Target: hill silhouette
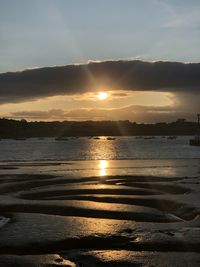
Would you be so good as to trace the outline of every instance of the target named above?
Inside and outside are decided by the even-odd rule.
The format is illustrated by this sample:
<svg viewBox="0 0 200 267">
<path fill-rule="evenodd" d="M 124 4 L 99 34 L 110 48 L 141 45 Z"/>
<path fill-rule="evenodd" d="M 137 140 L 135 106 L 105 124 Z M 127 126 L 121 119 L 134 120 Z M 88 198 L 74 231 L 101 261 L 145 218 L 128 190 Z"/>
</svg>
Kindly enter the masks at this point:
<svg viewBox="0 0 200 267">
<path fill-rule="evenodd" d="M 52 137 L 75 136 L 96 136 L 100 135 L 109 136 L 122 136 L 129 135 L 134 136 L 169 135 L 193 135 L 197 133 L 197 128 L 198 126 L 196 122 L 190 122 L 183 119 L 179 119 L 174 122 L 168 123 L 163 122 L 152 124 L 148 124 L 125 121 L 67 121 L 59 122 L 61 121 L 43 122 L 44 121 L 36 122 L 28 122 L 25 120 L 17 120 L 1 118 L 0 121 L 0 138 L 19 138 L 42 137 Z"/>
</svg>

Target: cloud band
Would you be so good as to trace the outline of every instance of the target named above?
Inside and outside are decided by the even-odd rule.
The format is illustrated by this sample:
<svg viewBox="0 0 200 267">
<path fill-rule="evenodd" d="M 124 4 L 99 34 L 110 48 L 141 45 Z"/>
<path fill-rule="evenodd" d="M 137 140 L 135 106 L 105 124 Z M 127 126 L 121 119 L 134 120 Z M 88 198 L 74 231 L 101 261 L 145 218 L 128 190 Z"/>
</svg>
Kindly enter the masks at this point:
<svg viewBox="0 0 200 267">
<path fill-rule="evenodd" d="M 91 62 L 87 64 L 59 66 L 24 70 L 24 71 L 4 73 L 0 74 L 0 104 L 7 103 L 24 102 L 29 100 L 58 95 L 80 94 L 91 91 L 94 91 L 103 86 L 108 89 L 117 90 L 152 91 L 181 92 L 200 92 L 200 63 L 164 62 L 166 61 L 149 62 L 138 60 L 121 60 L 117 61 L 113 61 Z"/>
</svg>

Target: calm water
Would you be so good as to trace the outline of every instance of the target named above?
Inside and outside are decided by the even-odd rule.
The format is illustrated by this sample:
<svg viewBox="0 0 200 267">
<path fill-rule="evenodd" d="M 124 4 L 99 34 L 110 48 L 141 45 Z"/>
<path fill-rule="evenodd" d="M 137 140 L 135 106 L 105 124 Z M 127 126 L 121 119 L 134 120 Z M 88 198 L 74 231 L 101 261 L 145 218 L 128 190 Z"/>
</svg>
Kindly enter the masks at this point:
<svg viewBox="0 0 200 267">
<path fill-rule="evenodd" d="M 140 159 L 200 159 L 200 147 L 195 147 L 189 146 L 189 139 L 192 137 L 179 137 L 173 140 L 169 140 L 166 138 L 157 137 L 154 139 L 138 139 L 134 137 L 118 137 L 114 140 L 108 140 L 104 137 L 100 137 L 100 139 L 76 138 L 78 139 L 69 138 L 68 141 L 56 141 L 52 138 L 39 139 L 35 138 L 24 140 L 0 140 L 0 161 L 50 161 L 91 160 L 99 160 Z"/>
</svg>

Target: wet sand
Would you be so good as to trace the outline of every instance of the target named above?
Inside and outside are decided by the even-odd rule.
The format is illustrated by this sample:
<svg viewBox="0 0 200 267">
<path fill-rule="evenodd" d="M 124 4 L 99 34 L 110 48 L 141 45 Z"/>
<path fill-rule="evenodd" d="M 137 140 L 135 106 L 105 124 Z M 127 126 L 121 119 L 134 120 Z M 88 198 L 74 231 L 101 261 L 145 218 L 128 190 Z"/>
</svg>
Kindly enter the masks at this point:
<svg viewBox="0 0 200 267">
<path fill-rule="evenodd" d="M 155 162 L 118 161 L 108 162 L 103 161 L 52 163 L 2 163 L 0 168 L 0 266 L 87 266 L 163 266 L 187 266 L 196 267 L 200 265 L 200 202 L 199 198 L 200 192 L 200 161 L 196 160 L 189 170 L 184 161 L 169 162 L 171 161 Z"/>
</svg>

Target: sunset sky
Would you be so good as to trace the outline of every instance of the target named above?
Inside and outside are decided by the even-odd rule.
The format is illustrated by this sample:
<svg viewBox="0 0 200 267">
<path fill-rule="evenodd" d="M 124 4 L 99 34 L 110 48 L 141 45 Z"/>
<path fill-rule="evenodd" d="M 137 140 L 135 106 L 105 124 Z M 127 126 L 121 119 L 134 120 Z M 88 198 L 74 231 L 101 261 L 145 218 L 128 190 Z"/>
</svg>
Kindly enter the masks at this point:
<svg viewBox="0 0 200 267">
<path fill-rule="evenodd" d="M 196 119 L 196 114 L 199 110 L 200 90 L 200 18 L 199 14 L 200 6 L 199 0 L 101 0 L 33 0 L 0 0 L 0 117 L 33 120 L 129 120 L 139 122 L 149 122 L 172 121 L 178 118 Z"/>
</svg>

